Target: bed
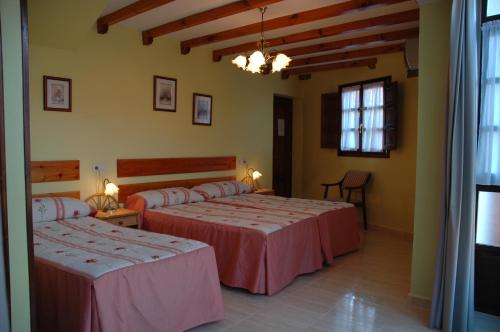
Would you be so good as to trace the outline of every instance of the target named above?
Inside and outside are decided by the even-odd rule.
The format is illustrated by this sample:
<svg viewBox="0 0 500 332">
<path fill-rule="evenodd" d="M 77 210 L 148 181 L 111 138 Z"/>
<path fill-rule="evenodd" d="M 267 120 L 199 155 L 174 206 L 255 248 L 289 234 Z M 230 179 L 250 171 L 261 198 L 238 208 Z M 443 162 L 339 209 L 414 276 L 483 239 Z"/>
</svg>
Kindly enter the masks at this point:
<svg viewBox="0 0 500 332">
<path fill-rule="evenodd" d="M 183 331 L 205 323 L 223 319 L 223 305 L 219 280 L 213 247 L 197 241 L 116 226 L 91 217 L 93 209 L 78 199 L 57 196 L 79 197 L 79 192 L 36 195 L 33 199 L 33 239 L 35 259 L 35 280 L 37 319 L 38 331 Z"/>
<path fill-rule="evenodd" d="M 304 218 L 311 217 L 317 218 L 318 225 L 320 234 L 322 251 L 325 261 L 331 264 L 333 262 L 333 258 L 359 249 L 360 243 L 360 233 L 356 208 L 351 203 L 279 197 L 280 196 L 261 195 L 253 193 L 249 194 L 235 195 L 211 199 L 210 202 L 222 204 L 226 204 L 239 207 L 250 207 L 272 212 L 284 211 L 285 212 L 292 212 L 298 215 L 303 215 Z"/>
<path fill-rule="evenodd" d="M 234 175 L 215 178 L 201 178 L 145 183 L 126 184 L 120 186 L 119 200 L 131 208 L 139 211 L 142 217 L 142 227 L 147 230 L 195 239 L 212 245 L 215 250 L 220 279 L 225 285 L 244 288 L 254 293 L 273 294 L 284 288 L 298 275 L 315 271 L 322 268 L 324 261 L 332 262 L 333 257 L 356 249 L 359 245 L 359 229 L 357 225 L 356 212 L 352 206 L 345 206 L 337 211 L 312 211 L 305 213 L 297 206 L 294 211 L 262 208 L 251 206 L 233 206 L 216 201 L 192 202 L 177 207 L 149 206 L 136 194 L 140 192 L 176 187 L 191 188 L 213 182 L 235 181 Z M 219 171 L 234 171 L 236 167 L 236 156 L 221 157 L 167 158 L 132 159 L 117 159 L 117 177 L 132 177 Z M 267 223 L 274 223 L 276 218 L 290 220 L 290 224 L 265 230 L 258 223 L 264 219 Z M 343 236 L 343 232 L 349 232 L 349 236 Z M 208 209 L 212 215 L 206 215 Z"/>
<path fill-rule="evenodd" d="M 151 208 L 146 208 L 146 201 L 138 194 L 128 197 L 127 207 L 140 211 L 143 219 L 140 227 L 150 231 L 184 237 L 208 243 L 214 247 L 220 279 L 222 283 L 228 286 L 243 288 L 255 293 L 273 295 L 289 284 L 297 275 L 313 272 L 322 268 L 322 259 L 318 225 L 315 218 L 280 211 L 272 212 L 246 207 L 241 207 L 208 202 L 198 202 Z"/>
</svg>

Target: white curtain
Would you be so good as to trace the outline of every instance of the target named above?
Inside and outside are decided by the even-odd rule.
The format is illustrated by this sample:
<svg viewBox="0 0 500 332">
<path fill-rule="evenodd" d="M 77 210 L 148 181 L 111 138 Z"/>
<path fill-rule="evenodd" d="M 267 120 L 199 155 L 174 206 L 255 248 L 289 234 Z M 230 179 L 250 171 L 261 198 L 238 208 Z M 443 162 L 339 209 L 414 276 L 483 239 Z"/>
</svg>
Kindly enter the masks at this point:
<svg viewBox="0 0 500 332">
<path fill-rule="evenodd" d="M 477 121 L 478 115 L 477 110 L 479 90 L 479 38 L 480 16 L 477 2 L 468 0 L 453 0 L 451 13 L 449 83 L 447 118 L 448 122 L 447 132 L 446 158 L 443 211 L 439 241 L 437 249 L 434 287 L 430 319 L 430 328 L 441 328 L 447 332 L 474 332 L 474 275 L 475 225 L 477 138 L 478 134 Z"/>
<path fill-rule="evenodd" d="M 342 89 L 342 123 L 341 146 L 341 151 L 348 151 L 357 150 L 359 146 L 359 136 L 358 132 L 359 124 L 359 107 L 360 85 L 357 86 L 349 87 Z"/>
<path fill-rule="evenodd" d="M 487 185 L 500 185 L 500 21 L 492 21 L 483 25 L 483 47 L 482 62 L 481 85 L 481 102 L 479 131 L 478 156 L 476 168 L 477 183 Z"/>
<path fill-rule="evenodd" d="M 384 82 L 375 82 L 377 83 L 367 84 L 364 86 L 363 99 L 364 107 L 363 120 L 362 151 L 367 152 L 379 152 L 383 150 L 383 137 L 384 115 Z"/>
</svg>

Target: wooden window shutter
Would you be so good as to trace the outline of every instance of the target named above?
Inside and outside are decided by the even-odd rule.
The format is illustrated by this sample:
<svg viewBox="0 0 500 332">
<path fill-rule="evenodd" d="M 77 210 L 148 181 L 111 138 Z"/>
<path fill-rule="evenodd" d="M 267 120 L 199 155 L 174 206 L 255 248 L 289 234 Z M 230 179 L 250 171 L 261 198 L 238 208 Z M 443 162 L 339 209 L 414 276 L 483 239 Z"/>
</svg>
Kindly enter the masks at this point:
<svg viewBox="0 0 500 332">
<path fill-rule="evenodd" d="M 340 140 L 341 120 L 341 115 L 339 95 L 338 93 L 330 93 L 326 94 L 322 94 L 321 99 L 321 148 L 326 148 L 335 149 L 339 147 Z"/>
<path fill-rule="evenodd" d="M 384 150 L 393 150 L 397 148 L 397 140 L 398 132 L 397 128 L 398 118 L 398 86 L 397 82 L 387 82 L 385 86 L 384 97 Z"/>
</svg>

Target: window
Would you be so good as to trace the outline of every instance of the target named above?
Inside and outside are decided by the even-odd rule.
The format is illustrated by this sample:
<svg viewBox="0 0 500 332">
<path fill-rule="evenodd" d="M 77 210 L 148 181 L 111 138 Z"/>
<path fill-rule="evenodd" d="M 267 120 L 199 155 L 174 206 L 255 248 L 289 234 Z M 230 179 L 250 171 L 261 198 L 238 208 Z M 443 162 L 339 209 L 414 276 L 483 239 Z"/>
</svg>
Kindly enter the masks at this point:
<svg viewBox="0 0 500 332">
<path fill-rule="evenodd" d="M 499 19 L 500 17 L 500 1 L 496 0 L 483 0 L 482 11 L 482 18 L 483 22 L 485 22 L 491 20 Z"/>
<path fill-rule="evenodd" d="M 483 18 L 482 31 L 482 59 L 480 95 L 479 130 L 478 146 L 476 170 L 477 182 L 483 185 L 493 185 L 500 186 L 500 59 L 500 15 L 497 15 L 497 20 L 492 20 Z M 488 7 L 483 8 L 487 13 L 500 14 L 500 1 L 487 1 Z"/>
<path fill-rule="evenodd" d="M 384 152 L 383 138 L 384 126 L 384 80 L 371 83 L 343 87 L 340 89 L 342 118 L 341 119 L 341 137 L 340 152 L 357 152 L 380 153 Z"/>
<path fill-rule="evenodd" d="M 396 147 L 395 136 L 396 119 L 395 116 L 395 95 L 397 87 L 392 85 L 390 76 L 373 80 L 353 83 L 345 85 L 339 87 L 340 107 L 340 143 L 338 151 L 339 155 L 350 156 L 368 156 L 389 157 L 389 151 Z M 391 87 L 395 88 L 391 91 Z"/>
<path fill-rule="evenodd" d="M 321 139 L 321 148 L 336 148 L 340 156 L 360 156 L 389 157 L 389 152 L 397 147 L 397 82 L 391 82 L 391 76 L 372 80 L 343 85 L 338 88 L 338 93 L 322 94 Z"/>
</svg>

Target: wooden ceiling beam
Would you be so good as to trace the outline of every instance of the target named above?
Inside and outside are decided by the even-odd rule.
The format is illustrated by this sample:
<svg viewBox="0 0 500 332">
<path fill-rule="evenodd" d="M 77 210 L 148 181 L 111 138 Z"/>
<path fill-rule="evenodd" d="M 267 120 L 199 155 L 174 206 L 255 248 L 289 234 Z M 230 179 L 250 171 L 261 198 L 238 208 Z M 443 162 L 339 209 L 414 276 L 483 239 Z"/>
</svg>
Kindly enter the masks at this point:
<svg viewBox="0 0 500 332">
<path fill-rule="evenodd" d="M 272 30 L 281 28 L 320 20 L 338 16 L 353 11 L 359 11 L 371 8 L 375 6 L 386 5 L 402 2 L 407 0 L 351 0 L 346 2 L 340 3 L 280 17 L 264 21 L 264 31 Z M 258 33 L 261 31 L 261 22 L 256 23 L 227 30 L 187 40 L 181 42 L 181 52 L 186 55 L 191 48 L 208 44 L 236 38 L 247 35 Z"/>
<path fill-rule="evenodd" d="M 290 67 L 304 66 L 308 65 L 352 59 L 361 58 L 379 55 L 384 54 L 402 52 L 404 51 L 404 43 L 389 45 L 370 48 L 350 51 L 339 53 L 330 54 L 313 57 L 298 59 L 290 61 Z"/>
<path fill-rule="evenodd" d="M 339 40 L 331 42 L 312 45 L 281 50 L 285 54 L 290 57 L 295 56 L 328 51 L 338 50 L 350 46 L 362 45 L 374 42 L 386 42 L 409 39 L 418 37 L 419 33 L 419 28 L 408 29 L 374 34 L 366 36 L 347 39 Z"/>
<path fill-rule="evenodd" d="M 366 66 L 372 69 L 376 68 L 377 58 L 370 58 L 368 59 L 356 60 L 340 62 L 321 65 L 295 68 L 292 68 L 282 71 L 282 79 L 288 79 L 290 75 L 298 75 L 309 74 L 315 72 L 334 70 L 347 68 L 362 67 Z"/>
<path fill-rule="evenodd" d="M 317 39 L 341 34 L 352 31 L 377 27 L 394 25 L 404 23 L 415 21 L 419 20 L 419 9 L 412 10 L 355 21 L 313 30 L 306 31 L 266 40 L 266 46 L 270 48 L 282 45 Z M 256 48 L 256 42 L 250 42 L 213 51 L 213 60 L 217 62 L 224 56 L 238 53 L 242 53 L 250 51 Z"/>
<path fill-rule="evenodd" d="M 103 34 L 107 33 L 110 25 L 114 24 L 145 12 L 156 8 L 174 1 L 175 0 L 140 0 L 99 18 L 97 21 L 97 29 L 98 33 Z"/>
<path fill-rule="evenodd" d="M 233 15 L 253 9 L 263 7 L 284 0 L 243 0 L 234 2 L 215 8 L 199 13 L 170 22 L 164 24 L 142 32 L 143 45 L 149 45 L 153 43 L 154 38 L 177 31 L 195 26 Z"/>
</svg>

